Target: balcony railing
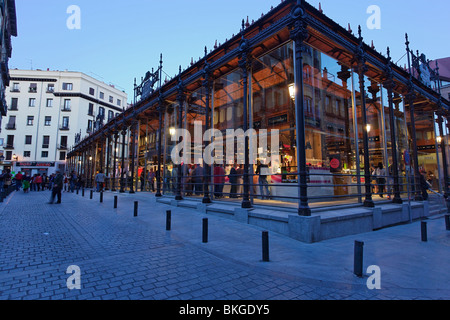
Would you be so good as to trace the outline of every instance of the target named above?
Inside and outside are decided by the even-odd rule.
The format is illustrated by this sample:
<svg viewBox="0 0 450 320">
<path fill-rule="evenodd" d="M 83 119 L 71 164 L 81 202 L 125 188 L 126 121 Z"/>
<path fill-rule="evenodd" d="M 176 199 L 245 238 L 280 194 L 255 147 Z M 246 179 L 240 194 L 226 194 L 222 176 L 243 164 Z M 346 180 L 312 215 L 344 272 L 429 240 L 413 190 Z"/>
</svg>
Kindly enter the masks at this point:
<svg viewBox="0 0 450 320">
<path fill-rule="evenodd" d="M 62 125 L 60 128 L 60 130 L 65 131 L 69 131 L 70 129 L 69 125 Z"/>
<path fill-rule="evenodd" d="M 58 147 L 59 150 L 67 150 L 68 149 L 67 145 L 61 144 L 59 144 Z"/>
<path fill-rule="evenodd" d="M 8 144 L 8 142 L 4 148 L 5 150 L 8 149 L 14 149 L 14 144 Z"/>
<path fill-rule="evenodd" d="M 8 123 L 6 126 L 6 130 L 16 130 L 16 124 L 14 124 Z"/>
<path fill-rule="evenodd" d="M 69 106 L 62 106 L 61 111 L 64 112 L 71 112 L 71 107 Z"/>
</svg>

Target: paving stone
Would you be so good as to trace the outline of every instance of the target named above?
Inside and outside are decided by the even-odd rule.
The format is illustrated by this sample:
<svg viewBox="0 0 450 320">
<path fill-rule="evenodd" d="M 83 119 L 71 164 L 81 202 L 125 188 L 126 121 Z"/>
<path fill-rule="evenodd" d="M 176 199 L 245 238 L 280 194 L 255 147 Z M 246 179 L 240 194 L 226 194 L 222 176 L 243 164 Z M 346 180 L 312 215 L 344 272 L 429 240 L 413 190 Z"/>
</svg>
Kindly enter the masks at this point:
<svg viewBox="0 0 450 320">
<path fill-rule="evenodd" d="M 209 215 L 211 239 L 206 245 L 201 243 L 201 220 L 204 214 L 188 208 L 176 208 L 157 202 L 152 194 L 120 195 L 120 208 L 113 212 L 110 205 L 115 194 L 106 191 L 103 205 L 72 193 L 64 193 L 61 206 L 47 205 L 48 193 L 12 193 L 10 201 L 0 204 L 0 299 L 7 300 L 97 300 L 211 300 L 329 300 L 450 299 L 450 277 L 446 271 L 450 261 L 448 233 L 442 228 L 443 222 L 438 219 L 429 221 L 429 241 L 426 245 L 420 242 L 417 223 L 361 235 L 328 240 L 317 244 L 304 244 L 275 233 L 270 234 L 271 263 L 261 263 L 260 233 L 262 229 L 217 216 Z M 379 264 L 382 271 L 382 290 L 369 291 L 366 286 L 367 277 L 360 279 L 352 274 L 353 243 L 356 238 L 366 241 L 365 264 Z M 66 283 L 70 275 L 65 272 L 70 265 L 80 266 L 82 290 L 68 290 Z M 165 232 L 165 211 L 172 210 L 172 231 Z M 134 199 L 139 201 L 140 215 L 136 219 L 131 215 Z"/>
</svg>

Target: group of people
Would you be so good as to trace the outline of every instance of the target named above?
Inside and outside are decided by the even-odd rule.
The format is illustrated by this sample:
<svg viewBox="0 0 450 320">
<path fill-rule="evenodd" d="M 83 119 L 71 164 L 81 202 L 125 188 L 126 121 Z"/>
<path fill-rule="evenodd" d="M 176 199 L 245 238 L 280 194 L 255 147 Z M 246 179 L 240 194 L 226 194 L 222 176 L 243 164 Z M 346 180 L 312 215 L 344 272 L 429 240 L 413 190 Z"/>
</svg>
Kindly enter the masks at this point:
<svg viewBox="0 0 450 320">
<path fill-rule="evenodd" d="M 243 166 L 238 164 L 230 165 L 229 172 L 227 175 L 224 167 L 219 164 L 215 164 L 212 170 L 213 177 L 212 180 L 214 197 L 219 199 L 224 197 L 224 188 L 227 177 L 230 185 L 229 198 L 237 198 L 242 194 L 243 178 Z M 187 166 L 185 173 L 182 178 L 182 191 L 188 196 L 204 194 L 204 186 L 206 173 L 204 167 L 199 164 Z M 270 199 L 269 180 L 269 165 L 258 162 L 256 168 L 254 175 L 249 175 L 249 179 L 254 181 L 249 181 L 249 188 L 259 186 L 261 199 Z M 176 165 L 170 173 L 166 172 L 166 186 L 173 192 L 177 191 L 178 179 L 178 168 Z M 252 193 L 256 194 L 255 188 Z"/>
<path fill-rule="evenodd" d="M 25 194 L 31 191 L 36 192 L 48 190 L 52 191 L 50 201 L 49 203 L 54 203 L 55 197 L 58 204 L 61 203 L 61 192 L 74 192 L 75 189 L 82 187 L 83 182 L 81 176 L 79 176 L 73 171 L 70 173 L 62 174 L 59 169 L 54 173 L 48 176 L 44 172 L 44 174 L 37 173 L 33 175 L 30 175 L 26 172 L 22 172 L 20 171 L 13 176 L 8 168 L 2 171 L 0 178 L 0 187 L 4 189 L 14 185 L 15 190 L 18 191 L 22 189 Z"/>
<path fill-rule="evenodd" d="M 372 192 L 378 194 L 382 198 L 385 193 L 386 183 L 387 185 L 387 192 L 386 192 L 388 199 L 391 199 L 391 195 L 393 192 L 393 181 L 394 183 L 393 174 L 393 169 L 391 164 L 388 168 L 389 169 L 388 173 L 381 162 L 375 168 L 372 164 L 371 170 L 373 186 Z M 421 170 L 419 175 L 420 185 L 422 196 L 425 200 L 428 199 L 428 190 L 432 188 L 434 176 L 432 172 L 428 172 Z M 414 184 L 412 180 L 412 186 L 414 189 Z"/>
</svg>

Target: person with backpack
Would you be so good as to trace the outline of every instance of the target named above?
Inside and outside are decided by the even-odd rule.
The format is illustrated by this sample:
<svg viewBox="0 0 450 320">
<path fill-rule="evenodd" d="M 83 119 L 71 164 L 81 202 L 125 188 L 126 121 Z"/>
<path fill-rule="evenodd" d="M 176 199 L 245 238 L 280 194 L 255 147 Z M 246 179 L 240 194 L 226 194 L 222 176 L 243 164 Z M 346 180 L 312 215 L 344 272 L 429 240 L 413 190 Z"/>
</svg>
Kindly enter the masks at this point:
<svg viewBox="0 0 450 320">
<path fill-rule="evenodd" d="M 56 196 L 57 200 L 56 204 L 61 204 L 61 194 L 63 187 L 64 181 L 64 177 L 61 173 L 59 169 L 57 171 L 56 169 L 56 174 L 53 180 L 53 185 L 51 197 L 49 203 L 49 204 L 53 204 L 54 202 Z"/>
</svg>

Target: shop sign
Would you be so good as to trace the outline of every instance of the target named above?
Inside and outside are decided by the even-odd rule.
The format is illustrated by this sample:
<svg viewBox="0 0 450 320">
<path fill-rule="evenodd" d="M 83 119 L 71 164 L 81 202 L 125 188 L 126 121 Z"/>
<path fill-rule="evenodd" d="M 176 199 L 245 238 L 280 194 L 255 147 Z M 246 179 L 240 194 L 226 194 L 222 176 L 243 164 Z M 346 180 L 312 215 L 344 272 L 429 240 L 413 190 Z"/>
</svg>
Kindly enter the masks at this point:
<svg viewBox="0 0 450 320">
<path fill-rule="evenodd" d="M 284 115 L 283 115 L 275 117 L 269 119 L 268 122 L 270 126 L 275 126 L 279 124 L 286 123 L 288 120 L 288 118 L 286 114 Z"/>
<path fill-rule="evenodd" d="M 55 166 L 55 162 L 17 162 L 16 165 L 16 167 L 53 167 Z"/>
</svg>

